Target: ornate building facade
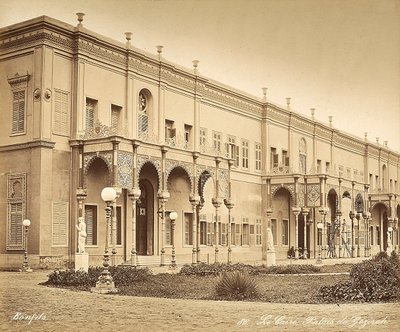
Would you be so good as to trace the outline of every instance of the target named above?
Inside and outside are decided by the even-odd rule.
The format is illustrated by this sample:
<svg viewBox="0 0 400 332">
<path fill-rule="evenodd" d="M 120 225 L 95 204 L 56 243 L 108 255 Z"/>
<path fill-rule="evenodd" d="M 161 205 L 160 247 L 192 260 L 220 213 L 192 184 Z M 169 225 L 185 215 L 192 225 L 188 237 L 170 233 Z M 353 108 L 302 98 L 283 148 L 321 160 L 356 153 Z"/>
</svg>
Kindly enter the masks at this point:
<svg viewBox="0 0 400 332">
<path fill-rule="evenodd" d="M 354 137 L 316 119 L 298 114 L 291 109 L 289 97 L 285 108 L 267 100 L 267 90 L 258 98 L 205 78 L 198 73 L 198 61 L 193 61 L 193 69 L 186 69 L 165 60 L 162 55 L 162 47 L 158 45 L 156 56 L 132 47 L 130 33 L 126 33 L 126 44 L 110 40 L 82 27 L 82 15 L 77 26 L 72 26 L 48 17 L 41 17 L 0 29 L 0 92 L 1 96 L 0 149 L 0 267 L 20 267 L 26 243 L 31 265 L 43 267 L 65 266 L 73 262 L 77 248 L 77 218 L 84 215 L 87 229 L 86 250 L 89 254 L 91 265 L 101 264 L 107 235 L 109 235 L 113 264 L 155 264 L 242 261 L 266 261 L 268 251 L 276 251 L 276 259 L 287 259 L 289 251 L 295 258 L 365 257 L 381 251 L 397 250 L 399 243 L 398 219 L 400 215 L 400 155 L 384 144 Z M 106 222 L 105 204 L 100 195 L 103 187 L 116 188 L 117 198 L 113 201 L 110 228 Z M 32 220 L 27 238 L 22 222 L 25 218 Z M 177 220 L 171 220 L 171 211 L 177 212 Z M 266 236 L 272 232 L 273 244 Z"/>
</svg>

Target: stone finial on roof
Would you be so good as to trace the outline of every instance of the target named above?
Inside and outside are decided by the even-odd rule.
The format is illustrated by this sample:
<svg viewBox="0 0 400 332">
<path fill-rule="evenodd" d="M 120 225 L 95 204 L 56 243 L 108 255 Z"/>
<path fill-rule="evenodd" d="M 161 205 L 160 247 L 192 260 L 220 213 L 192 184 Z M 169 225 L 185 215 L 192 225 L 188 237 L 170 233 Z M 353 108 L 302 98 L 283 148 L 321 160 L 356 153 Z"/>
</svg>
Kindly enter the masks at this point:
<svg viewBox="0 0 400 332">
<path fill-rule="evenodd" d="M 163 45 L 157 45 L 156 47 L 159 59 L 160 60 L 161 60 L 163 48 Z"/>
<path fill-rule="evenodd" d="M 315 108 L 310 108 L 312 120 L 314 121 L 315 119 Z"/>
<path fill-rule="evenodd" d="M 193 60 L 192 63 L 194 68 L 194 72 L 197 76 L 198 73 L 198 71 L 197 67 L 198 69 L 199 60 Z"/>
<path fill-rule="evenodd" d="M 267 92 L 268 88 L 267 87 L 263 87 L 262 89 L 263 93 L 263 101 L 266 102 L 267 100 Z"/>
<path fill-rule="evenodd" d="M 329 123 L 330 127 L 332 127 L 333 116 L 331 114 L 329 117 L 328 115 Z"/>
<path fill-rule="evenodd" d="M 131 41 L 133 33 L 131 32 L 125 32 L 125 37 L 127 41 L 126 43 L 126 47 L 129 48 L 131 45 Z"/>
<path fill-rule="evenodd" d="M 287 109 L 290 110 L 291 97 L 286 97 L 286 99 Z"/>
<path fill-rule="evenodd" d="M 84 13 L 80 12 L 78 12 L 77 14 L 76 12 L 78 23 L 79 21 L 78 26 L 82 26 L 83 18 L 85 15 Z"/>
</svg>

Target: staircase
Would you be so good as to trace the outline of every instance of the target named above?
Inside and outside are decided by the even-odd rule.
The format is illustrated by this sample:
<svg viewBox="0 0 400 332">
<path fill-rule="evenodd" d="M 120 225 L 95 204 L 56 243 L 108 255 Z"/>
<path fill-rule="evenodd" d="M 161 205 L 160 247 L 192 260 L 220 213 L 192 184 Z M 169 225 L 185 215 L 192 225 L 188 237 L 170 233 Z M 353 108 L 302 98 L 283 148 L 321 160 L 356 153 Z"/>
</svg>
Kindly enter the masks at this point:
<svg viewBox="0 0 400 332">
<path fill-rule="evenodd" d="M 138 256 L 140 255 L 136 256 L 136 260 L 137 266 L 160 266 L 161 262 L 161 257 L 159 256 Z M 165 265 L 169 265 L 171 263 L 170 258 L 165 257 L 164 261 Z"/>
</svg>

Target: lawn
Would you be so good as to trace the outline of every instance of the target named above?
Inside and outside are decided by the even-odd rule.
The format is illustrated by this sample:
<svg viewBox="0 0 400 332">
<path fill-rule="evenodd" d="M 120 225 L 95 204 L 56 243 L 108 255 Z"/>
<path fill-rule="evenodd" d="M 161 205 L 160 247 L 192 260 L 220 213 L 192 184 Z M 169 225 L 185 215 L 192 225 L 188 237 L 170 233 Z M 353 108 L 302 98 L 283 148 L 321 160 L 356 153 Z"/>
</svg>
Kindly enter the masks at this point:
<svg viewBox="0 0 400 332">
<path fill-rule="evenodd" d="M 212 276 L 185 276 L 174 274 L 160 274 L 149 277 L 146 281 L 140 281 L 128 286 L 117 286 L 121 295 L 125 295 L 151 297 L 158 297 L 192 299 L 198 299 L 211 300 L 215 299 L 214 290 L 218 277 Z M 320 286 L 332 285 L 341 281 L 345 281 L 349 279 L 349 275 L 259 275 L 254 277 L 258 285 L 261 295 L 259 301 L 282 303 L 319 303 L 315 296 Z"/>
</svg>

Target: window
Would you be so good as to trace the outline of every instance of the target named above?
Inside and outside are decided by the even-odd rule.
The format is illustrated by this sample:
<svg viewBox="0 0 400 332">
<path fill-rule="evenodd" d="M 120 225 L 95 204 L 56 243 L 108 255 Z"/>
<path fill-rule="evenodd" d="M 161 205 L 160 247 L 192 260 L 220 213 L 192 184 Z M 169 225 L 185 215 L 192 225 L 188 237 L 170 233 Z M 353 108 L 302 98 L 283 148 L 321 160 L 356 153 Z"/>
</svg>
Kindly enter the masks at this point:
<svg viewBox="0 0 400 332">
<path fill-rule="evenodd" d="M 220 243 L 222 246 L 226 246 L 227 244 L 227 233 L 228 225 L 225 223 L 223 223 L 219 222 L 220 236 Z"/>
<path fill-rule="evenodd" d="M 85 205 L 85 212 L 86 230 L 87 234 L 86 243 L 88 245 L 97 245 L 97 206 L 95 205 Z"/>
<path fill-rule="evenodd" d="M 380 234 L 381 236 L 380 231 L 380 227 L 378 226 L 376 226 L 376 245 L 380 245 L 381 244 L 380 239 Z"/>
<path fill-rule="evenodd" d="M 236 231 L 235 223 L 235 219 L 232 215 L 231 218 L 231 245 L 236 245 L 236 238 L 235 229 Z"/>
<path fill-rule="evenodd" d="M 213 245 L 213 224 L 212 222 L 208 222 L 207 225 L 207 244 L 209 245 Z"/>
<path fill-rule="evenodd" d="M 304 138 L 301 138 L 299 142 L 299 172 L 303 174 L 306 174 L 307 170 L 307 161 L 306 163 L 307 155 L 307 146 L 306 142 Z"/>
<path fill-rule="evenodd" d="M 8 176 L 8 215 L 7 222 L 8 226 L 7 237 L 7 250 L 20 250 L 24 249 L 24 245 L 23 228 L 22 222 L 25 216 L 26 192 L 26 173 L 20 173 L 18 174 L 13 174 Z"/>
<path fill-rule="evenodd" d="M 246 169 L 250 168 L 249 167 L 249 145 L 248 141 L 242 140 L 242 167 Z"/>
<path fill-rule="evenodd" d="M 242 245 L 249 245 L 249 223 L 248 218 L 243 218 L 242 229 Z"/>
<path fill-rule="evenodd" d="M 228 141 L 226 144 L 227 157 L 230 159 L 233 159 L 234 163 L 234 166 L 239 166 L 239 146 L 236 145 L 236 138 L 233 136 L 228 136 Z"/>
<path fill-rule="evenodd" d="M 282 150 L 282 165 L 283 165 L 287 167 L 289 167 L 289 160 L 288 151 L 284 150 Z"/>
<path fill-rule="evenodd" d="M 55 93 L 55 99 L 54 122 L 54 129 L 53 127 L 54 134 L 69 136 L 69 125 L 68 104 L 69 94 L 67 92 L 56 90 Z"/>
<path fill-rule="evenodd" d="M 261 245 L 262 243 L 262 238 L 261 234 L 262 230 L 262 226 L 261 219 L 256 219 L 255 231 L 256 239 L 255 244 L 257 245 Z"/>
<path fill-rule="evenodd" d="M 213 132 L 213 146 L 216 151 L 220 152 L 221 150 L 221 139 L 222 141 L 221 137 L 222 137 L 221 133 L 217 132 Z"/>
<path fill-rule="evenodd" d="M 203 128 L 200 128 L 200 143 L 199 141 L 200 146 L 206 146 L 207 144 L 207 129 Z"/>
<path fill-rule="evenodd" d="M 139 93 L 138 106 L 138 133 L 141 134 L 147 134 L 149 130 L 149 109 L 148 105 L 149 103 L 148 98 L 143 90 Z"/>
<path fill-rule="evenodd" d="M 14 92 L 13 93 L 13 103 L 12 124 L 12 134 L 20 133 L 24 133 L 25 129 L 25 90 Z"/>
<path fill-rule="evenodd" d="M 288 220 L 282 220 L 282 245 L 288 245 L 289 243 L 289 233 Z"/>
<path fill-rule="evenodd" d="M 322 161 L 318 159 L 317 160 L 317 173 L 321 173 L 321 165 Z"/>
<path fill-rule="evenodd" d="M 370 246 L 374 245 L 374 233 L 373 235 L 374 227 L 372 226 L 368 227 L 370 228 L 370 244 L 369 244 Z"/>
<path fill-rule="evenodd" d="M 330 163 L 328 162 L 326 162 L 326 166 L 325 170 L 327 174 L 330 174 Z"/>
<path fill-rule="evenodd" d="M 113 133 L 118 133 L 118 131 L 120 124 L 120 119 L 122 108 L 122 107 L 115 105 L 111 105 L 111 128 Z"/>
<path fill-rule="evenodd" d="M 189 147 L 189 143 L 191 142 L 191 138 L 192 126 L 190 125 L 185 124 L 184 127 L 184 139 L 186 148 Z"/>
<path fill-rule="evenodd" d="M 276 148 L 271 147 L 270 152 L 270 163 L 271 171 L 274 167 L 278 167 L 279 162 L 278 157 L 279 157 L 277 153 L 276 152 Z"/>
<path fill-rule="evenodd" d="M 375 177 L 375 188 L 380 189 L 379 178 L 379 177 L 377 174 Z"/>
<path fill-rule="evenodd" d="M 255 143 L 255 167 L 256 171 L 261 171 L 261 158 L 262 160 L 261 151 L 261 143 Z"/>
<path fill-rule="evenodd" d="M 68 240 L 67 234 L 68 212 L 68 203 L 64 202 L 53 202 L 52 213 L 52 244 L 56 246 L 68 246 L 67 238 Z"/>
<path fill-rule="evenodd" d="M 373 187 L 373 174 L 369 174 L 369 180 L 370 188 L 372 191 Z"/>
<path fill-rule="evenodd" d="M 86 116 L 85 114 L 86 122 L 86 129 L 93 128 L 95 120 L 97 107 L 97 100 L 86 98 Z"/>
<path fill-rule="evenodd" d="M 174 121 L 169 120 L 165 120 L 165 141 L 167 142 L 172 139 L 176 136 L 176 130 L 174 127 Z"/>
<path fill-rule="evenodd" d="M 235 245 L 241 245 L 241 225 L 239 224 L 235 224 Z"/>
<path fill-rule="evenodd" d="M 28 81 L 30 76 L 28 73 L 25 75 L 21 75 L 17 74 L 14 76 L 8 79 L 12 92 L 12 115 L 11 134 L 20 134 L 25 132 L 26 100 L 26 90 L 28 86 Z"/>
<path fill-rule="evenodd" d="M 205 214 L 201 214 L 200 216 L 199 214 L 200 230 L 200 244 L 203 245 L 207 245 L 207 225 L 206 216 Z"/>
<path fill-rule="evenodd" d="M 193 239 L 192 234 L 193 236 L 193 230 L 192 213 L 184 213 L 184 244 L 187 245 L 192 245 L 193 243 Z"/>
<path fill-rule="evenodd" d="M 117 206 L 116 209 L 116 245 L 122 245 L 122 210 L 121 206 Z"/>
</svg>

